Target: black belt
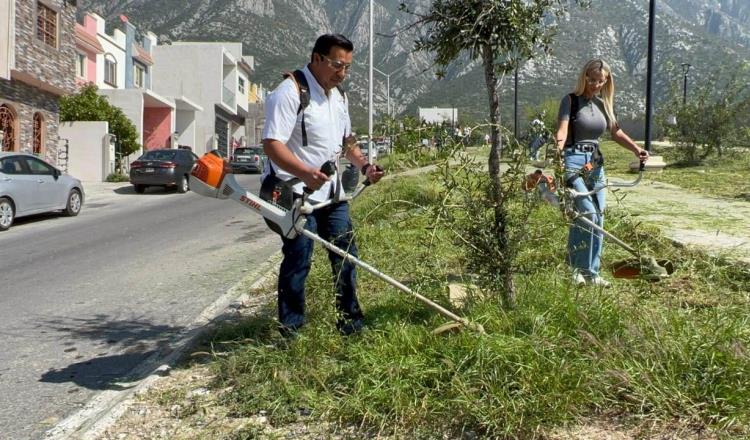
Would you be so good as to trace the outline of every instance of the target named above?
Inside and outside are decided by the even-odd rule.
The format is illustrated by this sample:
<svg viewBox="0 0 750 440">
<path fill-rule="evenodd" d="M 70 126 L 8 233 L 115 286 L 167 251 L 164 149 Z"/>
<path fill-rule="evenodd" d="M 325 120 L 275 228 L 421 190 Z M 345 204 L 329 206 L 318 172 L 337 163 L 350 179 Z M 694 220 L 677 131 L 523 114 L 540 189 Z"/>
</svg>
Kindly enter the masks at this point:
<svg viewBox="0 0 750 440">
<path fill-rule="evenodd" d="M 599 146 L 595 143 L 577 143 L 572 145 L 564 147 L 567 150 L 585 152 L 589 153 L 593 152 L 597 150 Z"/>
</svg>

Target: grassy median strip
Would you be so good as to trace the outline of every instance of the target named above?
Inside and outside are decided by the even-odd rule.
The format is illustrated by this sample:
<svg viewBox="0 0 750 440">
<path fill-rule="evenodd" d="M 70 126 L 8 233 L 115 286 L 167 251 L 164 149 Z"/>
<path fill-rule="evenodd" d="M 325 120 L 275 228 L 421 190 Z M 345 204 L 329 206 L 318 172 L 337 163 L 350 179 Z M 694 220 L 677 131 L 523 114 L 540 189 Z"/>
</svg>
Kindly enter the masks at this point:
<svg viewBox="0 0 750 440">
<path fill-rule="evenodd" d="M 722 435 L 750 435 L 750 297 L 750 271 L 731 263 L 673 247 L 654 230 L 635 223 L 625 212 L 612 211 L 607 221 L 613 232 L 661 257 L 673 259 L 677 269 L 671 278 L 658 283 L 617 280 L 611 290 L 571 287 L 564 261 L 566 227 L 558 210 L 540 205 L 531 216 L 529 241 L 523 245 L 517 269 L 518 303 L 516 310 L 502 309 L 499 292 L 478 292 L 457 312 L 485 326 L 486 336 L 467 331 L 438 336 L 430 332 L 445 321 L 413 299 L 364 272 L 359 273 L 359 296 L 368 319 L 365 333 L 343 338 L 336 332 L 330 269 L 325 253 L 317 249 L 308 286 L 308 323 L 297 339 L 285 343 L 275 332 L 274 303 L 260 316 L 223 329 L 214 336 L 214 345 L 223 349 L 214 362 L 216 388 L 231 389 L 222 400 L 232 414 L 247 417 L 266 413 L 272 425 L 283 425 L 304 416 L 333 421 L 365 431 L 412 438 L 435 438 L 470 431 L 484 437 L 531 438 L 564 425 L 600 420 L 665 429 L 679 425 L 697 432 L 712 432 Z M 456 237 L 450 226 L 436 220 L 431 206 L 444 202 L 436 175 L 395 179 L 370 188 L 354 205 L 360 257 L 441 304 L 448 305 L 446 286 L 450 281 L 474 282 L 474 276 L 464 273 L 464 244 L 471 237 Z M 607 263 L 626 256 L 610 244 L 604 253 Z"/>
</svg>

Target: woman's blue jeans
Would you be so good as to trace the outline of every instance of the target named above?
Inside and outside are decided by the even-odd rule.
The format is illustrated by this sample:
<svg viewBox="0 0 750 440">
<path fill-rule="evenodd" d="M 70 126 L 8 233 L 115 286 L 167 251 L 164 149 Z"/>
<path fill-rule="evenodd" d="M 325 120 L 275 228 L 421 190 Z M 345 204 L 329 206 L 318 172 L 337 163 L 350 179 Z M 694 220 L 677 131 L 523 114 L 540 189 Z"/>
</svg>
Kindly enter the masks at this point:
<svg viewBox="0 0 750 440">
<path fill-rule="evenodd" d="M 587 225 L 580 220 L 576 220 L 570 225 L 568 241 L 568 263 L 586 277 L 597 277 L 600 272 L 603 234 Z M 579 192 L 587 192 L 597 188 L 602 188 L 606 184 L 603 166 L 593 163 L 593 152 L 584 152 L 576 150 L 566 149 L 564 154 L 565 180 L 569 187 Z M 605 205 L 605 191 L 603 189 L 590 196 L 580 197 L 574 199 L 575 210 L 599 226 L 603 228 Z M 594 167 L 591 171 L 581 174 L 581 170 L 586 163 L 592 163 Z"/>
<path fill-rule="evenodd" d="M 282 333 L 297 331 L 304 323 L 305 301 L 305 282 L 311 266 L 314 244 L 310 238 L 301 235 L 293 239 L 282 238 L 283 244 L 282 248 L 283 258 L 280 268 L 278 283 L 278 310 Z M 306 229 L 316 233 L 336 246 L 348 252 L 352 256 L 357 257 L 357 250 L 353 235 L 348 202 L 333 204 L 315 211 L 307 216 Z M 330 251 L 329 258 L 332 268 L 336 293 L 336 304 L 339 314 L 337 325 L 340 329 L 347 325 L 362 326 L 363 315 L 356 296 L 356 266 Z"/>
</svg>

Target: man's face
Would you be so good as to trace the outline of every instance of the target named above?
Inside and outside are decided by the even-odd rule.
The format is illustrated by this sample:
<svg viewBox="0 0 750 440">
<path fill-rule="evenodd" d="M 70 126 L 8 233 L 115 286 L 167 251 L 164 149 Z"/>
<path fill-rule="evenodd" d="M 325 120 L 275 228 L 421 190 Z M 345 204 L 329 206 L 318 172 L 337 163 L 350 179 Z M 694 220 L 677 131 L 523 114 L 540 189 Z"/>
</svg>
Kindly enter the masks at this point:
<svg viewBox="0 0 750 440">
<path fill-rule="evenodd" d="M 317 78 L 322 87 L 327 91 L 341 84 L 344 80 L 350 68 L 353 58 L 353 53 L 337 46 L 333 46 L 326 57 L 319 54 L 314 54 L 313 59 L 313 68 Z"/>
</svg>

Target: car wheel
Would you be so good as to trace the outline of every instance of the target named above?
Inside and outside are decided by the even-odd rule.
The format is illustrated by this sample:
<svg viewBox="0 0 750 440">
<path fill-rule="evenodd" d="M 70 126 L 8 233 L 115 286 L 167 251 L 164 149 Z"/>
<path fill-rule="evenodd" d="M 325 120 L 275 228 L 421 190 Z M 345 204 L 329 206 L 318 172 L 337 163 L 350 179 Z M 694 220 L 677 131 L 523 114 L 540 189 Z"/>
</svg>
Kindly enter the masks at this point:
<svg viewBox="0 0 750 440">
<path fill-rule="evenodd" d="M 135 192 L 139 194 L 143 194 L 145 192 L 146 186 L 147 185 L 139 184 L 135 184 L 134 187 Z"/>
<path fill-rule="evenodd" d="M 180 193 L 186 193 L 189 189 L 189 182 L 187 176 L 183 175 L 179 181 L 177 187 L 177 191 Z"/>
<path fill-rule="evenodd" d="M 69 193 L 67 204 L 64 212 L 66 216 L 77 216 L 80 212 L 82 205 L 82 200 L 81 193 L 78 189 L 74 189 Z"/>
<path fill-rule="evenodd" d="M 10 228 L 13 222 L 15 213 L 14 212 L 14 207 L 12 203 L 8 198 L 2 197 L 0 200 L 0 231 L 4 231 Z"/>
</svg>

